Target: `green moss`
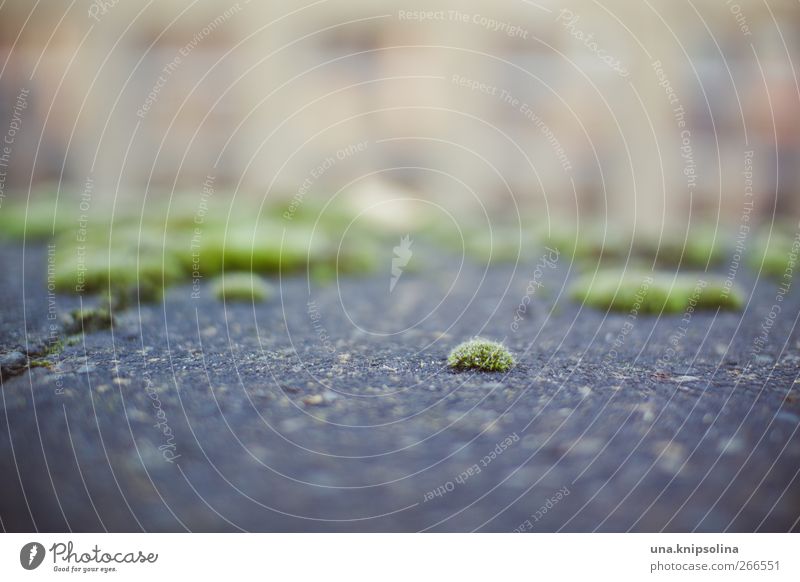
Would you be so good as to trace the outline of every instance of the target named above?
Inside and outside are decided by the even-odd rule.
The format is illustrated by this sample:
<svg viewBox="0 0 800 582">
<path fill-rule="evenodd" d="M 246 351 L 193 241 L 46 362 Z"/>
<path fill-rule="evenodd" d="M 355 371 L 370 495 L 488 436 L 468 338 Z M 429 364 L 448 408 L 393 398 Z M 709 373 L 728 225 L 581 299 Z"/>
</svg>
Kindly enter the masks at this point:
<svg viewBox="0 0 800 582">
<path fill-rule="evenodd" d="M 454 253 L 459 255 L 463 252 L 468 259 L 481 264 L 496 264 L 522 262 L 529 260 L 542 246 L 543 237 L 538 229 L 517 224 L 475 223 L 468 221 L 457 228 L 448 222 L 431 224 L 417 230 L 415 239 L 419 238 L 421 242 L 427 241 L 439 248 L 443 247 Z"/>
<path fill-rule="evenodd" d="M 789 263 L 797 261 L 800 243 L 789 229 L 777 228 L 770 233 L 765 231 L 754 238 L 752 251 L 748 256 L 748 262 L 753 269 L 769 277 L 782 277 L 789 267 L 796 268 Z"/>
<path fill-rule="evenodd" d="M 309 227 L 292 225 L 284 231 L 284 225 L 271 221 L 261 221 L 255 231 L 252 224 L 229 224 L 227 230 L 223 227 L 205 228 L 195 237 L 185 232 L 183 245 L 174 249 L 183 267 L 192 270 L 197 266 L 204 276 L 213 276 L 224 271 L 251 271 L 267 273 L 299 271 L 307 265 L 322 261 L 333 244 L 321 231 L 313 232 Z"/>
<path fill-rule="evenodd" d="M 320 256 L 309 264 L 309 277 L 316 283 L 323 285 L 335 281 L 340 275 L 361 275 L 375 271 L 378 266 L 378 260 L 383 255 L 390 256 L 372 239 L 360 235 L 354 238 L 349 236 L 342 244 L 340 248 L 332 244 L 325 254 Z"/>
<path fill-rule="evenodd" d="M 708 265 L 719 264 L 725 259 L 727 248 L 727 237 L 723 231 L 712 226 L 692 226 L 688 231 L 684 229 L 668 229 L 661 233 L 657 232 L 647 233 L 637 235 L 634 248 L 635 254 L 642 259 L 653 260 L 661 265 L 670 266 L 681 266 L 704 268 Z"/>
<path fill-rule="evenodd" d="M 34 368 L 41 367 L 50 369 L 55 363 L 50 359 L 56 355 L 60 354 L 64 349 L 66 345 L 70 345 L 68 341 L 62 338 L 58 338 L 50 341 L 40 346 L 35 347 L 28 352 L 28 368 Z"/>
<path fill-rule="evenodd" d="M 272 287 L 259 278 L 247 272 L 232 272 L 224 274 L 213 283 L 212 289 L 214 294 L 218 299 L 229 302 L 233 301 L 260 302 L 269 298 L 272 294 Z"/>
<path fill-rule="evenodd" d="M 380 253 L 375 239 L 360 232 L 350 231 L 340 245 L 341 234 L 332 234 L 325 229 L 301 223 L 283 223 L 268 219 L 261 219 L 254 230 L 252 221 L 228 225 L 227 232 L 225 228 L 204 228 L 199 235 L 183 234 L 184 243 L 179 247 L 172 246 L 170 250 L 175 253 L 184 269 L 191 270 L 198 268 L 204 276 L 218 275 L 223 271 L 250 271 L 267 274 L 280 272 L 293 273 L 324 266 L 349 274 L 362 274 L 375 270 Z"/>
<path fill-rule="evenodd" d="M 204 228 L 223 226 L 228 219 L 232 203 L 231 198 L 224 193 L 217 192 L 210 196 L 203 194 L 202 189 L 190 192 L 178 192 L 172 193 L 166 192 L 159 198 L 154 198 L 153 202 L 144 217 L 148 224 L 159 227 L 163 230 L 165 224 L 168 230 L 176 229 L 190 231 L 197 226 Z"/>
<path fill-rule="evenodd" d="M 337 280 L 337 272 L 334 265 L 326 264 L 320 264 L 311 267 L 309 271 L 309 277 L 312 282 L 319 286 L 325 286 Z"/>
<path fill-rule="evenodd" d="M 577 225 L 553 224 L 548 235 L 544 235 L 544 243 L 553 248 L 557 248 L 564 256 L 577 260 L 616 259 L 623 259 L 628 255 L 631 245 L 631 237 L 610 226 L 606 227 L 601 224 L 595 223 L 591 224 L 581 224 L 579 229 Z"/>
<path fill-rule="evenodd" d="M 47 360 L 41 359 L 33 359 L 29 361 L 29 368 L 45 368 L 49 369 L 52 368 L 53 364 Z"/>
<path fill-rule="evenodd" d="M 172 255 L 163 256 L 157 250 L 138 250 L 134 247 L 123 249 L 112 245 L 111 249 L 88 246 L 83 248 L 68 239 L 57 245 L 53 266 L 54 283 L 57 291 L 74 294 L 93 293 L 109 293 L 116 298 L 139 298 L 145 301 L 156 300 L 162 296 L 165 287 L 180 280 L 184 275 L 184 269 Z"/>
<path fill-rule="evenodd" d="M 474 338 L 456 346 L 451 352 L 448 358 L 448 365 L 452 368 L 460 370 L 473 369 L 490 372 L 505 372 L 515 365 L 514 357 L 502 344 L 481 338 Z"/>
<path fill-rule="evenodd" d="M 346 274 L 363 274 L 375 271 L 378 267 L 379 258 L 384 256 L 391 257 L 390 251 L 382 249 L 373 237 L 366 236 L 361 234 L 355 235 L 348 234 L 341 246 L 335 253 L 331 253 L 326 259 L 328 263 L 337 268 L 339 273 Z"/>
<path fill-rule="evenodd" d="M 2 237 L 12 239 L 45 240 L 66 231 L 70 228 L 77 228 L 78 223 L 75 215 L 73 202 L 67 203 L 63 200 L 57 205 L 54 197 L 49 194 L 45 195 L 32 195 L 29 204 L 25 193 L 26 201 L 10 203 L 6 201 L 0 208 L 0 233 Z"/>
<path fill-rule="evenodd" d="M 64 348 L 67 344 L 64 339 L 59 339 L 48 344 L 45 350 L 42 355 L 46 357 L 57 354 L 62 352 Z"/>
<path fill-rule="evenodd" d="M 718 264 L 725 259 L 727 248 L 727 238 L 722 231 L 712 226 L 693 226 L 690 230 L 669 228 L 664 231 L 639 231 L 634 237 L 632 232 L 597 223 L 576 225 L 554 224 L 544 242 L 579 261 L 603 259 L 604 262 L 617 262 L 631 259 L 668 266 L 706 267 L 707 265 Z"/>
<path fill-rule="evenodd" d="M 85 307 L 82 309 L 76 309 L 70 312 L 64 327 L 65 333 L 70 335 L 82 333 L 88 333 L 105 330 L 111 327 L 113 323 L 113 317 L 110 309 L 106 306 L 93 307 L 95 308 Z"/>
<path fill-rule="evenodd" d="M 734 287 L 728 288 L 725 280 L 716 276 L 666 273 L 654 273 L 638 271 L 626 271 L 622 272 L 606 270 L 580 278 L 572 284 L 570 293 L 573 298 L 591 307 L 620 311 L 644 313 L 681 313 L 692 307 L 696 309 L 714 309 L 719 308 L 737 310 L 742 308 L 745 300 L 741 291 Z"/>
<path fill-rule="evenodd" d="M 226 272 L 282 273 L 301 273 L 307 268 L 321 279 L 330 279 L 331 274 L 364 274 L 378 267 L 382 251 L 377 245 L 378 236 L 356 226 L 340 211 L 332 214 L 334 220 L 323 221 L 316 225 L 311 221 L 310 206 L 294 220 L 287 220 L 274 207 L 266 206 L 260 216 L 253 216 L 252 208 L 245 199 L 230 213 L 230 198 L 202 198 L 198 195 L 177 194 L 168 214 L 164 202 L 155 201 L 141 218 L 130 214 L 115 217 L 113 225 L 98 214 L 87 224 L 71 218 L 55 241 L 56 253 L 51 267 L 57 291 L 74 294 L 106 294 L 115 309 L 124 308 L 136 300 L 148 301 L 160 299 L 166 287 L 195 276 L 214 277 Z M 3 207 L 0 223 L 5 219 L 16 227 L 25 222 L 18 215 L 18 207 L 9 213 Z M 49 236 L 52 229 L 50 224 L 45 233 Z"/>
<path fill-rule="evenodd" d="M 288 228 L 295 227 L 302 224 L 306 227 L 317 225 L 317 229 L 322 228 L 342 231 L 352 226 L 354 214 L 348 207 L 347 201 L 340 197 L 334 200 L 307 198 L 298 206 L 290 196 L 274 200 L 275 204 L 265 205 L 263 216 L 280 222 Z"/>
<path fill-rule="evenodd" d="M 496 227 L 490 231 L 482 230 L 465 233 L 464 247 L 467 256 L 481 263 L 513 263 L 517 261 L 525 261 L 532 256 L 534 248 L 538 248 L 536 237 L 532 232 L 511 227 Z"/>
</svg>

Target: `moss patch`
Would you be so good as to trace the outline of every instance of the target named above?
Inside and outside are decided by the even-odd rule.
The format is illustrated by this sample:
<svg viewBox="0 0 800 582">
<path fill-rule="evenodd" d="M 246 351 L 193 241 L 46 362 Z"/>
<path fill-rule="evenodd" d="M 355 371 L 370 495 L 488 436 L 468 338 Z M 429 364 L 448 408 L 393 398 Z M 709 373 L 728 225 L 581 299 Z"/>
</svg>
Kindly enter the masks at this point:
<svg viewBox="0 0 800 582">
<path fill-rule="evenodd" d="M 259 278 L 247 272 L 231 272 L 223 275 L 214 282 L 212 288 L 214 294 L 218 299 L 229 302 L 233 301 L 252 302 L 260 302 L 269 298 L 272 294 L 272 287 Z"/>
<path fill-rule="evenodd" d="M 500 372 L 507 371 L 516 364 L 510 352 L 500 343 L 480 338 L 475 338 L 457 345 L 451 352 L 448 358 L 448 365 L 452 368 L 459 370 L 475 369 L 490 372 Z"/>
<path fill-rule="evenodd" d="M 691 307 L 697 309 L 725 309 L 738 310 L 743 307 L 745 300 L 741 291 L 735 287 L 727 288 L 725 279 L 707 274 L 688 274 L 656 273 L 640 271 L 626 271 L 622 272 L 606 270 L 580 278 L 572 284 L 570 294 L 574 299 L 594 308 L 641 313 L 682 313 Z"/>
<path fill-rule="evenodd" d="M 0 208 L 0 234 L 3 238 L 35 240 L 39 239 L 44 240 L 72 228 L 77 227 L 78 221 L 73 207 L 61 200 L 57 206 L 54 196 L 48 193 L 43 194 L 33 193 L 29 203 L 25 192 L 26 201 L 22 202 L 19 197 L 17 202 L 5 203 Z"/>
<path fill-rule="evenodd" d="M 82 249 L 69 245 L 65 247 L 58 247 L 54 262 L 54 283 L 57 291 L 76 294 L 110 292 L 113 297 L 134 297 L 138 295 L 142 300 L 147 301 L 160 299 L 166 286 L 179 280 L 185 272 L 175 258 L 169 255 L 162 257 L 160 253 L 150 252 L 137 253 L 137 249 L 127 250 L 111 248 L 111 250 L 93 247 Z"/>
<path fill-rule="evenodd" d="M 641 258 L 654 261 L 661 265 L 672 266 L 705 267 L 709 265 L 721 263 L 725 258 L 728 238 L 722 230 L 710 226 L 693 226 L 688 231 L 677 229 L 668 229 L 659 236 L 658 232 L 638 235 L 634 247 L 635 255 Z"/>
<path fill-rule="evenodd" d="M 78 309 L 71 311 L 64 325 L 64 331 L 69 335 L 84 333 L 90 333 L 107 329 L 111 327 L 113 323 L 113 317 L 110 309 L 106 306 L 98 306 L 100 307 Z"/>
<path fill-rule="evenodd" d="M 761 269 L 761 273 L 769 277 L 782 277 L 790 268 L 795 270 L 797 260 L 800 253 L 800 234 L 796 238 L 789 229 L 777 228 L 771 233 L 765 232 L 756 237 L 753 243 L 753 252 L 748 255 L 748 262 L 753 269 L 757 271 Z"/>
<path fill-rule="evenodd" d="M 54 364 L 48 360 L 40 359 L 31 359 L 28 364 L 29 368 L 44 368 L 51 369 Z"/>
<path fill-rule="evenodd" d="M 479 224 L 468 222 L 462 225 L 461 230 L 442 228 L 442 224 L 429 225 L 425 228 L 418 231 L 418 237 L 428 241 L 440 248 L 444 247 L 454 253 L 459 254 L 463 253 L 469 259 L 480 264 L 497 264 L 523 262 L 530 260 L 541 247 L 542 235 L 536 228 L 504 223 Z"/>
<path fill-rule="evenodd" d="M 206 276 L 214 276 L 224 271 L 250 271 L 266 273 L 299 271 L 308 264 L 315 264 L 325 260 L 327 250 L 333 245 L 325 233 L 303 225 L 293 225 L 284 231 L 284 225 L 272 220 L 261 220 L 254 229 L 253 221 L 203 229 L 199 235 L 184 232 L 182 245 L 173 248 L 181 265 L 188 270 L 198 269 Z"/>
<path fill-rule="evenodd" d="M 77 192 L 62 192 L 57 205 L 53 192 L 43 191 L 31 195 L 20 193 L 12 203 L 10 196 L 0 210 L 0 237 L 49 239 L 54 241 L 55 253 L 50 268 L 57 292 L 75 294 L 107 294 L 115 308 L 124 308 L 136 300 L 149 301 L 160 299 L 168 286 L 197 277 L 215 277 L 230 271 L 261 273 L 303 273 L 307 268 L 316 282 L 332 281 L 338 274 L 359 275 L 373 271 L 380 266 L 385 253 L 381 243 L 388 233 L 378 222 L 354 219 L 361 211 L 342 203 L 332 206 L 307 200 L 287 219 L 287 199 L 260 206 L 260 201 L 239 197 L 235 201 L 229 196 L 201 197 L 199 193 L 179 192 L 173 196 L 155 197 L 144 209 L 135 204 L 114 209 L 98 205 L 85 213 L 77 213 L 80 207 Z M 261 208 L 261 212 L 254 216 L 253 208 Z"/>
<path fill-rule="evenodd" d="M 708 265 L 721 263 L 725 258 L 729 237 L 719 229 L 712 226 L 693 226 L 688 232 L 684 229 L 667 229 L 663 232 L 637 232 L 635 236 L 630 232 L 621 231 L 612 225 L 606 227 L 601 224 L 571 225 L 553 225 L 550 235 L 543 239 L 545 243 L 562 251 L 566 256 L 570 256 L 579 261 L 599 260 L 617 262 L 630 258 L 646 263 L 655 263 L 666 266 L 680 266 L 704 268 Z"/>
<path fill-rule="evenodd" d="M 566 256 L 579 260 L 612 259 L 624 259 L 630 251 L 631 245 L 631 237 L 627 236 L 611 226 L 605 227 L 599 224 L 581 225 L 580 229 L 575 225 L 554 224 L 551 229 L 549 235 L 544 235 L 543 242 L 552 248 L 556 248 Z"/>
</svg>

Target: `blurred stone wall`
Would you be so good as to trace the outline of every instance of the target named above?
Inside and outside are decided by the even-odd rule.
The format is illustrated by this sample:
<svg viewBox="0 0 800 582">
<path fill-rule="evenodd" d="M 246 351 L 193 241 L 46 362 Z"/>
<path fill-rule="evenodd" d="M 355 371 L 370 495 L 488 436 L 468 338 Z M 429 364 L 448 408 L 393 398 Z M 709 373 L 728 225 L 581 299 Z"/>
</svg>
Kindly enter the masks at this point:
<svg viewBox="0 0 800 582">
<path fill-rule="evenodd" d="M 700 0 L 528 2 L 520 0 L 498 3 L 435 0 L 418 4 L 381 0 L 291 2 L 287 0 L 142 3 L 120 0 L 33 3 L 7 0 L 0 11 L 0 133 L 9 129 L 21 91 L 29 91 L 11 152 L 5 190 L 49 183 L 79 190 L 91 178 L 97 196 L 130 198 L 164 190 L 197 191 L 210 175 L 218 186 L 254 195 L 293 195 L 311 175 L 313 195 L 322 197 L 341 188 L 399 190 L 436 201 L 462 200 L 475 212 L 521 208 L 524 213 L 560 212 L 646 225 L 703 216 L 736 222 L 741 213 L 746 170 L 751 166 L 756 205 L 763 215 L 798 211 L 800 124 L 796 63 L 800 54 L 800 4 L 790 1 Z M 315 171 L 331 156 L 336 161 L 321 173 Z"/>
</svg>

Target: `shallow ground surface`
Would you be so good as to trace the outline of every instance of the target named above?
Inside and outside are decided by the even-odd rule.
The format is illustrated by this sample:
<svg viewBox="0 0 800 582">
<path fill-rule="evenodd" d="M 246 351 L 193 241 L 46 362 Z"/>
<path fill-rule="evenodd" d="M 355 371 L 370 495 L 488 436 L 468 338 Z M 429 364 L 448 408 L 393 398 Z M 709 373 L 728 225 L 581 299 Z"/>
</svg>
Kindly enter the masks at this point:
<svg viewBox="0 0 800 582">
<path fill-rule="evenodd" d="M 204 283 L 196 299 L 191 286 L 172 288 L 164 301 L 120 312 L 113 330 L 93 333 L 49 358 L 49 364 L 3 378 L 0 423 L 0 517 L 4 530 L 69 530 L 454 531 L 797 530 L 800 513 L 800 396 L 797 318 L 800 313 L 800 287 L 778 302 L 777 284 L 741 270 L 736 280 L 751 295 L 745 312 L 633 317 L 582 308 L 564 296 L 561 285 L 575 275 L 567 261 L 534 275 L 535 262 L 489 270 L 420 249 L 427 266 L 405 274 L 389 294 L 389 260 L 383 274 L 310 288 L 302 275 L 272 281 L 280 288 L 271 302 L 223 306 Z M 79 299 L 59 295 L 50 304 L 46 286 L 46 248 L 7 246 L 0 251 L 0 352 L 36 351 L 48 334 L 48 313 L 66 313 Z M 507 342 L 520 363 L 508 374 L 454 373 L 443 367 L 450 348 L 476 334 Z M 531 278 L 541 282 L 517 327 L 511 327 Z"/>
</svg>

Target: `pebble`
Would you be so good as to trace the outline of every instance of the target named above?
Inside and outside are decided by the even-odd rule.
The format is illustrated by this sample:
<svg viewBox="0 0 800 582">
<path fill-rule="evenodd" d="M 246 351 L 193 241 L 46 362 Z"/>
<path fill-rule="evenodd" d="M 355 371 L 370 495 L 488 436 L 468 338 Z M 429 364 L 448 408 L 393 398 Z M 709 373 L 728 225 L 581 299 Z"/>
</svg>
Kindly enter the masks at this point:
<svg viewBox="0 0 800 582">
<path fill-rule="evenodd" d="M 700 378 L 696 376 L 685 375 L 683 376 L 679 376 L 672 378 L 673 383 L 674 382 L 680 383 L 687 382 L 691 382 L 700 380 Z"/>
<path fill-rule="evenodd" d="M 598 438 L 594 438 L 584 437 L 573 443 L 571 452 L 582 455 L 594 455 L 599 452 L 606 442 Z"/>
<path fill-rule="evenodd" d="M 656 417 L 656 415 L 652 405 L 646 404 L 639 404 L 634 408 L 642 413 L 642 421 L 648 423 L 654 421 Z"/>
<path fill-rule="evenodd" d="M 325 403 L 330 403 L 340 398 L 341 395 L 339 393 L 332 390 L 326 390 L 323 394 L 323 399 Z"/>
<path fill-rule="evenodd" d="M 485 382 L 481 384 L 481 388 L 483 388 L 489 390 L 498 389 L 502 389 L 504 385 L 502 383 L 498 382 Z"/>
<path fill-rule="evenodd" d="M 683 446 L 675 442 L 660 442 L 661 449 L 660 452 L 659 465 L 665 470 L 671 473 L 674 473 L 680 470 L 686 456 L 685 450 Z"/>
<path fill-rule="evenodd" d="M 148 422 L 151 420 L 151 416 L 147 415 L 145 412 L 137 408 L 127 408 L 127 415 L 129 419 L 134 421 L 141 422 Z"/>
<path fill-rule="evenodd" d="M 307 396 L 302 399 L 302 402 L 307 406 L 313 406 L 320 405 L 324 404 L 325 400 L 321 394 L 316 394 Z"/>
<path fill-rule="evenodd" d="M 719 443 L 718 448 L 719 452 L 725 454 L 735 454 L 739 452 L 743 449 L 744 445 L 743 441 L 739 438 L 734 436 L 725 441 Z"/>
<path fill-rule="evenodd" d="M 525 449 L 530 450 L 539 448 L 543 440 L 542 438 L 535 434 L 529 434 L 524 436 L 522 440 L 522 447 Z"/>
</svg>

